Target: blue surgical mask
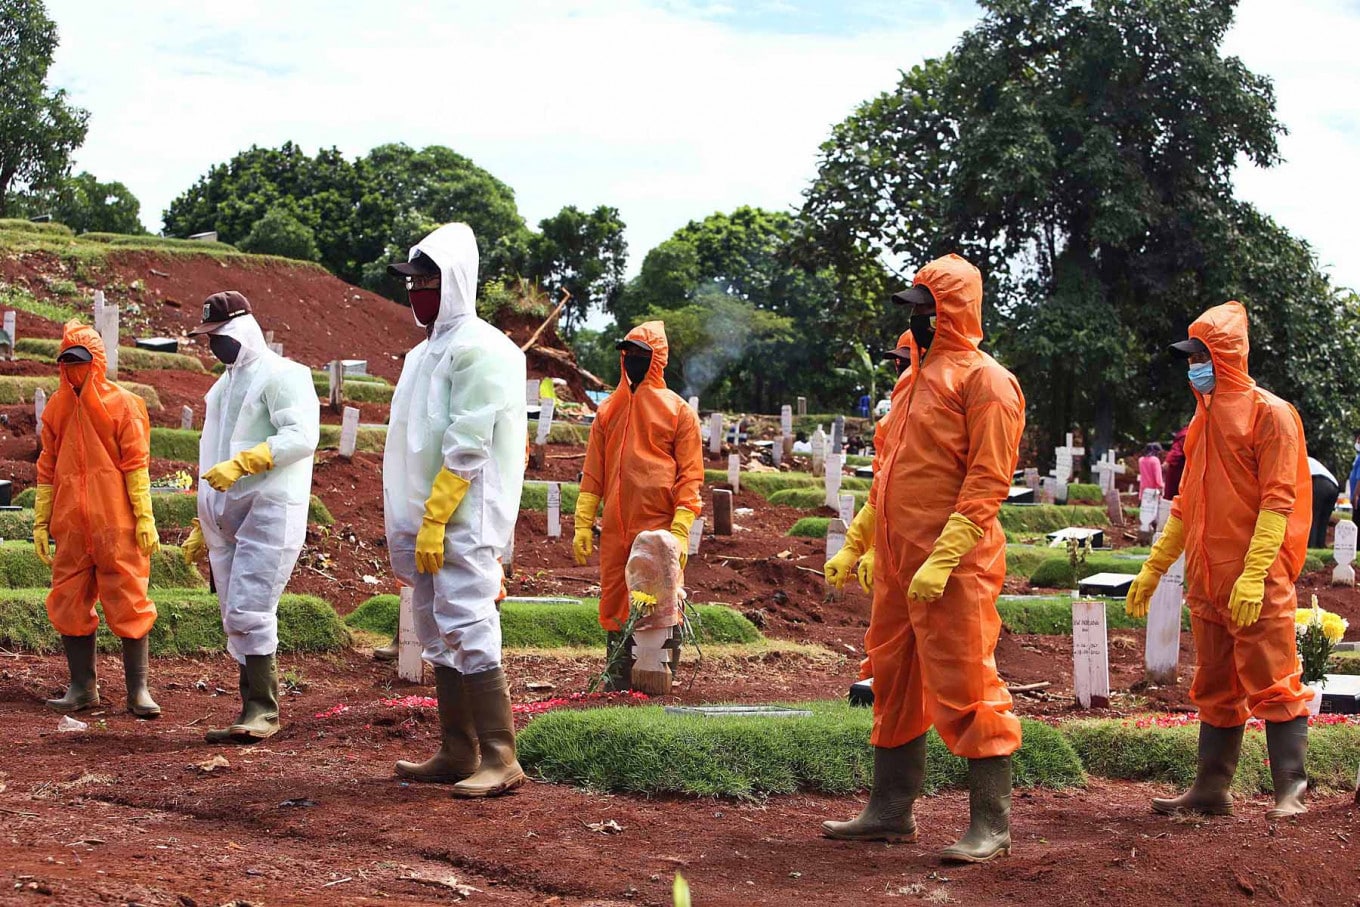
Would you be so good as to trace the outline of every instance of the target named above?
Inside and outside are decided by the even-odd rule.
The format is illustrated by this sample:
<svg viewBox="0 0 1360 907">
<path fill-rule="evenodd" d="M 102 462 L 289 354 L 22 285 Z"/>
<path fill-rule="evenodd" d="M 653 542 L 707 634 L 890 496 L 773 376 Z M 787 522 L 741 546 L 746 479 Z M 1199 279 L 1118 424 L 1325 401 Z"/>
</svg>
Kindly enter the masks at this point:
<svg viewBox="0 0 1360 907">
<path fill-rule="evenodd" d="M 1194 388 L 1202 394 L 1211 394 L 1215 386 L 1215 375 L 1212 363 L 1190 364 L 1188 371 L 1189 379 Z"/>
</svg>

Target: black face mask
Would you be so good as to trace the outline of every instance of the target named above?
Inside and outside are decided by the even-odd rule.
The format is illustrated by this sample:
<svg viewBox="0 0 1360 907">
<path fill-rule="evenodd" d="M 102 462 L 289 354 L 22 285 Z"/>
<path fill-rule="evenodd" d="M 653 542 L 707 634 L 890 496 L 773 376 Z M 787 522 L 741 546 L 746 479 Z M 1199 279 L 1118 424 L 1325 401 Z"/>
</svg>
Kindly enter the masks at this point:
<svg viewBox="0 0 1360 907">
<path fill-rule="evenodd" d="M 652 360 L 652 352 L 626 353 L 623 360 L 623 367 L 631 388 L 635 390 L 648 373 Z"/>
<path fill-rule="evenodd" d="M 929 348 L 935 334 L 935 326 L 936 314 L 913 314 L 910 319 L 910 329 L 917 347 L 924 352 Z"/>
<path fill-rule="evenodd" d="M 218 360 L 227 365 L 235 363 L 241 350 L 240 342 L 228 336 L 220 334 L 209 334 L 209 342 L 211 351 Z"/>
</svg>

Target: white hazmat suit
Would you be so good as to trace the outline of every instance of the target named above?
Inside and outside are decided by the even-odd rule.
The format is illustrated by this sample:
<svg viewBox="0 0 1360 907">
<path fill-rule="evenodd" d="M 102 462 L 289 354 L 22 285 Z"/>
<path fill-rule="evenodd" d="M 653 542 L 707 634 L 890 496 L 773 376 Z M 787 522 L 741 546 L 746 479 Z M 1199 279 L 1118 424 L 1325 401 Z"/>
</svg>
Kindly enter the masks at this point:
<svg viewBox="0 0 1360 907">
<path fill-rule="evenodd" d="M 428 339 L 408 353 L 391 405 L 384 459 L 384 489 L 386 530 L 392 569 L 399 580 L 413 588 L 415 626 L 425 661 L 470 675 L 500 667 L 501 633 L 496 601 L 503 577 L 498 559 L 512 542 L 524 476 L 527 433 L 525 355 L 500 330 L 478 318 L 475 310 L 478 252 L 473 232 L 464 224 L 448 224 L 436 230 L 409 251 L 413 260 L 418 250 L 439 266 L 441 284 L 440 307 Z M 445 528 L 443 566 L 433 574 L 416 570 L 416 540 L 436 476 L 442 468 L 471 483 Z"/>
<path fill-rule="evenodd" d="M 305 540 L 313 460 L 319 437 L 320 411 L 310 369 L 270 352 L 258 323 L 251 314 L 233 319 L 217 332 L 242 344 L 239 355 L 206 395 L 204 428 L 200 445 L 200 474 L 266 441 L 274 464 L 268 471 L 240 478 L 225 492 L 217 492 L 205 481 L 199 482 L 198 515 L 220 604 L 229 653 L 243 665 L 247 656 L 271 655 L 278 649 L 277 605 Z"/>
</svg>

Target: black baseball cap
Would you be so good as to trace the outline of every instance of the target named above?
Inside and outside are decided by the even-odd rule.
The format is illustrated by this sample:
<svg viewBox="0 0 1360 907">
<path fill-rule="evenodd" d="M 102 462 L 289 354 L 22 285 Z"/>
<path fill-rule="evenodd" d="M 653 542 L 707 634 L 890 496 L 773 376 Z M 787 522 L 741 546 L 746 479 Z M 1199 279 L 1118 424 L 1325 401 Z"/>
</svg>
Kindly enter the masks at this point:
<svg viewBox="0 0 1360 907">
<path fill-rule="evenodd" d="M 390 264 L 387 268 L 387 273 L 395 277 L 404 278 L 441 275 L 440 268 L 434 260 L 418 249 L 415 254 L 409 261 Z"/>
<path fill-rule="evenodd" d="M 913 306 L 920 305 L 934 305 L 935 301 L 932 293 L 928 287 L 923 284 L 916 284 L 907 289 L 893 294 L 891 298 L 894 303 Z"/>
<path fill-rule="evenodd" d="M 1210 352 L 1207 346 L 1200 340 L 1191 336 L 1190 338 L 1170 345 L 1169 350 L 1176 356 L 1180 358 L 1188 358 L 1193 355 L 1199 353 L 1207 354 Z"/>
<path fill-rule="evenodd" d="M 93 358 L 91 353 L 85 346 L 77 345 L 73 345 L 61 351 L 57 359 L 57 363 L 86 363 L 91 362 Z"/>
<path fill-rule="evenodd" d="M 616 349 L 627 351 L 633 351 L 651 353 L 653 349 L 643 341 L 626 338 L 616 343 Z"/>
<path fill-rule="evenodd" d="M 233 319 L 253 313 L 249 299 L 237 291 L 223 291 L 210 296 L 204 301 L 202 313 L 202 323 L 189 331 L 189 335 L 200 335 L 216 333 Z"/>
</svg>

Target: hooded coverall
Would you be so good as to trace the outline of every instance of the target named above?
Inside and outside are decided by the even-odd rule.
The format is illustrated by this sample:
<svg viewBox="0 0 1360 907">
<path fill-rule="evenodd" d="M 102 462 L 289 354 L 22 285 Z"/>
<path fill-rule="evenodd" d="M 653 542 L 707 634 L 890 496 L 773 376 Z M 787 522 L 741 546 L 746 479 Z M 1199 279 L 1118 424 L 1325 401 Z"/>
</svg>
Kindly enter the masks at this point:
<svg viewBox="0 0 1360 907">
<path fill-rule="evenodd" d="M 894 391 L 892 412 L 886 424 L 883 461 L 875 477 L 876 503 L 874 598 L 866 642 L 875 692 L 872 745 L 897 748 L 935 726 L 951 752 L 973 760 L 1012 754 L 1020 746 L 1021 734 L 1010 696 L 997 674 L 994 653 L 1001 625 L 995 604 L 1005 578 L 1005 537 L 997 516 L 1008 493 L 1024 425 L 1024 399 L 1016 378 L 978 347 L 982 337 L 982 284 L 979 271 L 960 256 L 951 255 L 923 266 L 914 280 L 930 289 L 937 306 L 936 333 L 925 358 Z M 908 588 L 953 514 L 963 515 L 983 533 L 950 574 L 939 601 L 909 600 Z"/>
<path fill-rule="evenodd" d="M 394 575 L 413 590 L 415 628 L 427 662 L 471 675 L 493 670 L 501 665 L 501 631 L 496 602 L 503 586 L 500 558 L 512 542 L 524 477 L 527 423 L 524 389 L 526 382 L 525 356 L 505 334 L 476 316 L 478 249 L 468 225 L 457 223 L 440 227 L 410 250 L 426 255 L 440 267 L 440 306 L 428 338 L 408 353 L 393 398 L 384 458 L 383 479 L 387 541 Z M 433 573 L 418 572 L 416 560 L 417 539 L 436 478 L 444 468 L 470 483 L 445 526 L 443 564 Z"/>
<path fill-rule="evenodd" d="M 278 650 L 277 606 L 305 540 L 313 460 L 319 437 L 319 404 L 309 368 L 269 351 L 261 327 L 251 314 L 236 318 L 218 332 L 239 342 L 241 351 L 206 395 L 204 428 L 200 443 L 200 475 L 261 443 L 268 443 L 273 467 L 241 478 L 222 493 L 203 480 L 198 483 L 198 516 L 220 604 L 228 651 L 243 666 L 248 656 L 270 656 Z"/>
<path fill-rule="evenodd" d="M 631 608 L 624 569 L 634 540 L 641 531 L 670 529 L 678 508 L 688 509 L 698 517 L 702 512 L 703 457 L 699 421 L 685 401 L 666 387 L 663 374 L 668 360 L 668 343 L 662 322 L 647 322 L 630 330 L 625 339 L 644 342 L 653 352 L 649 370 L 634 391 L 625 377 L 600 407 L 590 431 L 581 492 L 601 497 L 604 507 L 600 544 L 601 588 L 599 615 L 601 626 L 609 631 L 621 630 Z"/>
<path fill-rule="evenodd" d="M 1307 714 L 1307 694 L 1301 686 L 1294 621 L 1296 602 L 1295 582 L 1303 568 L 1311 519 L 1311 480 L 1301 420 L 1292 405 L 1256 385 L 1248 372 L 1248 317 L 1240 303 L 1230 302 L 1207 310 L 1189 329 L 1189 335 L 1206 344 L 1213 363 L 1216 383 L 1211 396 L 1196 393 L 1197 407 L 1185 443 L 1186 466 L 1172 514 L 1184 523 L 1185 585 L 1197 655 L 1197 670 L 1189 693 L 1205 723 L 1222 728 L 1241 726 L 1251 715 L 1268 722 L 1284 722 Z M 1238 627 L 1228 614 L 1230 595 L 1243 569 L 1259 511 L 1272 511 L 1288 518 L 1285 540 L 1267 573 L 1260 619 L 1246 627 Z"/>
<path fill-rule="evenodd" d="M 106 378 L 106 352 L 96 331 L 75 321 L 66 323 L 60 351 L 76 346 L 87 348 L 93 358 L 79 395 L 62 373 L 61 384 L 44 411 L 41 430 L 43 449 L 38 461 L 38 484 L 54 486 L 50 534 L 57 544 L 52 567 L 52 587 L 47 599 L 48 616 L 62 636 L 88 636 L 98 629 L 95 601 L 100 601 L 111 632 L 124 639 L 141 639 L 150 632 L 158 613 L 147 596 L 150 562 L 135 543 L 135 519 L 124 475 L 148 468 L 150 424 L 145 402 Z"/>
</svg>

